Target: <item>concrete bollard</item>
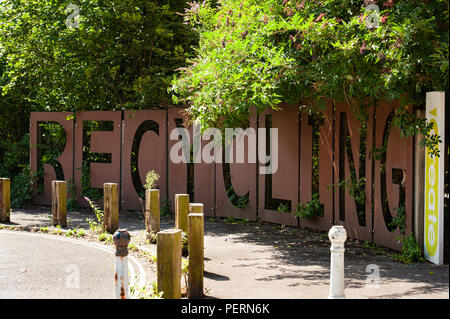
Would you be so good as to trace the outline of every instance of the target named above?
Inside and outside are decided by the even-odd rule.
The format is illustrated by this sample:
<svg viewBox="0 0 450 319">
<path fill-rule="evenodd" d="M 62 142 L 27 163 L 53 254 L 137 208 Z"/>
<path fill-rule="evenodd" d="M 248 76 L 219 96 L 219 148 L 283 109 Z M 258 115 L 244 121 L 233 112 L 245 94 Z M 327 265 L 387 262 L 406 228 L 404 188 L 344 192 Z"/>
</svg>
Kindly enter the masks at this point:
<svg viewBox="0 0 450 319">
<path fill-rule="evenodd" d="M 62 227 L 67 227 L 67 181 L 61 181 L 54 180 L 52 183 L 52 211 L 53 227 L 58 225 Z"/>
<path fill-rule="evenodd" d="M 11 212 L 10 205 L 10 179 L 8 178 L 0 178 L 0 222 L 10 222 L 10 210 Z"/>
<path fill-rule="evenodd" d="M 181 299 L 181 255 L 182 235 L 182 231 L 178 229 L 170 229 L 158 232 L 157 237 L 157 288 L 158 292 L 163 292 L 163 299 Z"/>
<path fill-rule="evenodd" d="M 190 204 L 190 213 L 188 216 L 188 254 L 189 258 L 188 271 L 188 288 L 187 290 L 188 298 L 201 298 L 204 294 L 204 223 L 203 204 Z"/>
<path fill-rule="evenodd" d="M 189 195 L 187 194 L 176 194 L 175 197 L 175 227 L 176 229 L 180 229 L 184 232 L 187 233 L 188 229 L 188 224 L 187 220 L 189 212 Z"/>
<path fill-rule="evenodd" d="M 114 233 L 118 229 L 119 221 L 119 202 L 118 183 L 104 183 L 104 230 L 110 233 Z"/>
<path fill-rule="evenodd" d="M 331 246 L 330 251 L 331 251 L 330 274 L 330 290 L 329 299 L 345 299 L 344 288 L 344 250 L 345 252 L 344 244 L 346 240 L 347 236 L 346 230 L 343 226 L 339 225 L 334 225 L 329 231 L 328 235 L 331 242 Z"/>
<path fill-rule="evenodd" d="M 114 243 L 116 247 L 116 251 L 115 256 L 116 256 L 115 271 L 115 299 L 128 299 L 129 292 L 128 279 L 128 245 L 130 241 L 130 235 L 127 231 L 123 229 L 119 229 L 114 233 L 113 237 Z"/>
<path fill-rule="evenodd" d="M 150 239 L 151 235 L 156 233 L 160 231 L 160 194 L 158 189 L 150 189 L 146 190 L 145 197 L 145 212 L 146 230 L 148 238 L 146 239 Z"/>
</svg>

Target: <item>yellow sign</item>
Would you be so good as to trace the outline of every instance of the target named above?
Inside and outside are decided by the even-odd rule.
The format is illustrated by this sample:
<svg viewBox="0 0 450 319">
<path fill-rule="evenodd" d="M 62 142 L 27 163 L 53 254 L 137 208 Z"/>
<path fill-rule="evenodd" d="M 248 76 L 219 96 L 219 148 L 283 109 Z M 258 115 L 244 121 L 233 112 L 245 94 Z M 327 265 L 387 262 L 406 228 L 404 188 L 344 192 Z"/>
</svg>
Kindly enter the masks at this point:
<svg viewBox="0 0 450 319">
<path fill-rule="evenodd" d="M 444 147 L 444 136 L 438 133 L 445 132 L 444 126 L 445 112 L 445 99 L 444 92 L 428 92 L 426 98 L 426 115 L 428 123 L 432 123 L 432 128 L 429 134 L 439 136 L 442 142 L 438 145 L 440 157 L 432 156 L 429 148 L 426 149 L 425 170 L 425 186 L 424 229 L 424 253 L 426 258 L 430 261 L 436 264 L 443 264 L 443 234 L 444 214 L 443 210 L 444 202 L 444 157 L 445 152 Z"/>
<path fill-rule="evenodd" d="M 434 256 L 436 255 L 439 231 L 438 226 L 438 202 L 437 194 L 439 194 L 439 176 L 436 167 L 440 158 L 430 155 L 430 151 L 427 147 L 426 154 L 426 161 L 425 165 L 426 169 L 425 184 L 426 182 L 425 190 L 426 188 L 425 197 L 425 241 L 426 249 L 430 257 Z M 429 133 L 439 135 L 437 125 L 435 119 L 428 122 L 433 124 L 433 130 Z"/>
</svg>

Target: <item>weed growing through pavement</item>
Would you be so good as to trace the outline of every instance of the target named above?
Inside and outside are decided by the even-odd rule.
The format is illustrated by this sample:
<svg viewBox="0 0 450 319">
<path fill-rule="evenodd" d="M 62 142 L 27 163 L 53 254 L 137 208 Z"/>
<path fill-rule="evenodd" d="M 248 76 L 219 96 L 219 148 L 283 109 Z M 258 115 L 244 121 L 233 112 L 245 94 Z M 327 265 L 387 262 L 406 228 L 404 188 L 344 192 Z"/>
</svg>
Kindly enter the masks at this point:
<svg viewBox="0 0 450 319">
<path fill-rule="evenodd" d="M 137 299 L 162 299 L 163 291 L 158 292 L 156 282 L 152 282 L 151 287 L 148 287 L 144 285 L 143 287 L 139 287 L 135 284 L 130 285 L 130 291 L 131 295 Z M 135 283 L 138 277 L 136 276 L 134 281 Z"/>
<path fill-rule="evenodd" d="M 89 229 L 94 233 L 100 234 L 103 233 L 104 215 L 103 210 L 97 205 L 88 198 L 84 196 L 84 199 L 88 202 L 94 213 L 96 217 L 97 221 L 91 218 L 87 218 L 86 221 L 89 225 Z"/>
</svg>

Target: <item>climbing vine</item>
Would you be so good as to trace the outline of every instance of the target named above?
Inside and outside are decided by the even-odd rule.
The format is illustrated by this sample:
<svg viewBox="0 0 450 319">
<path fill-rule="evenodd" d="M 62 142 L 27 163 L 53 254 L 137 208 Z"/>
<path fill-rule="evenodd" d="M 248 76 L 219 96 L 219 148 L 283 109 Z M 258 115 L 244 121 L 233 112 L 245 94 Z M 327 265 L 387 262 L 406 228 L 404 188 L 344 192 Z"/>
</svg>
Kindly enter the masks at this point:
<svg viewBox="0 0 450 319">
<path fill-rule="evenodd" d="M 364 108 L 361 101 L 369 99 L 390 101 L 397 100 L 402 107 L 398 109 L 394 123 L 407 136 L 418 131 L 429 132 L 426 122 L 416 118 L 410 107 L 423 107 L 425 103 L 425 92 L 433 90 L 447 90 L 448 83 L 448 0 L 426 1 L 358 1 L 328 0 L 323 1 L 277 0 L 260 1 L 254 0 L 223 0 L 215 2 L 206 0 L 201 3 L 192 2 L 185 14 L 185 21 L 193 27 L 200 39 L 197 55 L 186 68 L 182 68 L 173 83 L 174 102 L 187 104 L 189 116 L 207 126 L 233 127 L 245 123 L 254 108 L 261 113 L 268 108 L 278 109 L 280 102 L 309 101 L 307 107 L 323 106 L 327 100 L 347 102 L 350 110 L 357 114 Z M 370 4 L 377 6 L 380 12 L 376 15 L 365 8 Z M 438 142 L 436 137 L 423 142 L 432 144 Z M 374 23 L 375 27 L 368 26 L 368 19 Z"/>
</svg>

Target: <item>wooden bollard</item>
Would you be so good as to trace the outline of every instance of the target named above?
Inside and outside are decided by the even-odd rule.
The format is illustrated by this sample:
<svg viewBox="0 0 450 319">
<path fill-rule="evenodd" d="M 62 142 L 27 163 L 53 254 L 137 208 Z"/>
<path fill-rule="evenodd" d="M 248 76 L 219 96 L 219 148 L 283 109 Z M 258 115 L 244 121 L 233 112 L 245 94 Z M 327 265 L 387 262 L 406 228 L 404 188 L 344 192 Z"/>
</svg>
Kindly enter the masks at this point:
<svg viewBox="0 0 450 319">
<path fill-rule="evenodd" d="M 181 256 L 182 234 L 181 230 L 177 229 L 170 229 L 158 232 L 157 237 L 157 288 L 158 292 L 163 292 L 163 299 L 181 299 Z"/>
<path fill-rule="evenodd" d="M 10 179 L 8 178 L 0 178 L 0 222 L 10 222 L 10 210 L 11 212 L 10 205 Z"/>
<path fill-rule="evenodd" d="M 184 232 L 187 233 L 188 229 L 188 222 L 187 220 L 189 212 L 189 195 L 187 194 L 176 194 L 175 197 L 175 227 L 176 229 L 180 229 Z"/>
<path fill-rule="evenodd" d="M 67 227 L 67 182 L 63 181 L 53 180 L 52 183 L 52 213 L 53 225 L 56 226 L 58 225 L 62 227 Z"/>
<path fill-rule="evenodd" d="M 104 230 L 110 233 L 114 233 L 118 229 L 119 221 L 119 202 L 118 183 L 104 183 Z"/>
<path fill-rule="evenodd" d="M 190 213 L 188 216 L 188 254 L 189 258 L 188 271 L 188 288 L 187 290 L 188 298 L 199 298 L 203 297 L 204 285 L 204 223 L 203 204 L 198 204 L 190 204 Z"/>
<path fill-rule="evenodd" d="M 160 231 L 160 195 L 158 189 L 147 189 L 145 195 L 145 214 L 146 228 L 147 236 L 151 237 L 152 234 L 155 234 Z"/>
</svg>

